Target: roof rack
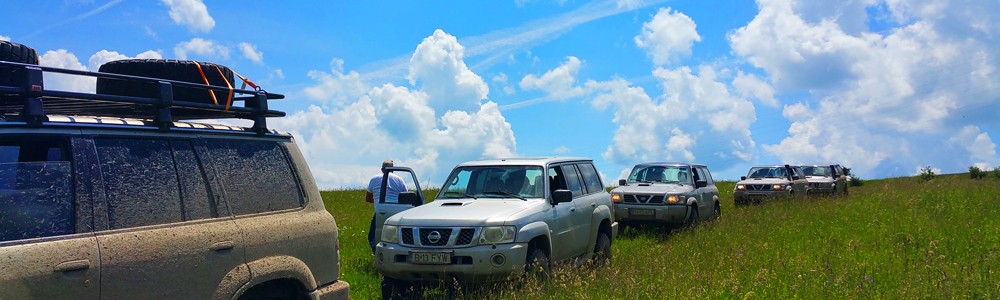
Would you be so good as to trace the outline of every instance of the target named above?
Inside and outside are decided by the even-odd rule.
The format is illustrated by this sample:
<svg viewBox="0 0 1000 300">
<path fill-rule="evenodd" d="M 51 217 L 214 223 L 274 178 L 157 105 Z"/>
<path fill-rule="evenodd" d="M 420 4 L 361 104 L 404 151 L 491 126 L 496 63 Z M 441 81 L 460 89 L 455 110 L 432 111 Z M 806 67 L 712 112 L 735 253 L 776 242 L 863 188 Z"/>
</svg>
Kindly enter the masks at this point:
<svg viewBox="0 0 1000 300">
<path fill-rule="evenodd" d="M 286 112 L 268 109 L 268 99 L 284 99 L 283 95 L 262 91 L 247 90 L 155 78 L 107 73 L 72 70 L 11 62 L 0 61 L 0 67 L 20 72 L 5 72 L 1 75 L 19 74 L 21 78 L 3 82 L 17 82 L 10 85 L 0 82 L 0 115 L 10 115 L 33 126 L 40 126 L 42 122 L 48 121 L 46 114 L 81 115 L 150 119 L 161 129 L 168 130 L 173 127 L 173 121 L 184 120 L 215 119 L 235 118 L 253 120 L 252 130 L 260 135 L 268 132 L 266 117 L 284 117 Z M 159 97 L 154 98 L 48 90 L 44 88 L 43 72 L 132 81 L 138 83 L 154 83 L 159 90 Z M 205 90 L 233 92 L 233 101 L 243 101 L 243 106 L 234 104 L 227 109 L 226 105 L 188 101 L 173 98 L 173 86 L 177 86 Z"/>
</svg>

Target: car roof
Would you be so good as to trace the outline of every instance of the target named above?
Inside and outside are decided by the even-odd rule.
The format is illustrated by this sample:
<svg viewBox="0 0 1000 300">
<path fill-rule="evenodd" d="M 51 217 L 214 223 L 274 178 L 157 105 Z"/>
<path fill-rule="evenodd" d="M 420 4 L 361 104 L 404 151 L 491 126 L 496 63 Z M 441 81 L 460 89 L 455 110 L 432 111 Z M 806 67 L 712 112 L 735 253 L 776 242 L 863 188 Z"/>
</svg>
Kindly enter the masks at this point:
<svg viewBox="0 0 1000 300">
<path fill-rule="evenodd" d="M 78 128 L 82 127 L 131 130 L 142 129 L 155 129 L 159 127 L 151 120 L 131 118 L 96 116 L 78 116 L 56 115 L 47 115 L 48 121 L 42 122 L 42 127 L 73 127 Z M 226 133 L 254 133 L 253 129 L 246 127 L 233 125 L 190 122 L 174 121 L 173 128 L 178 130 L 207 131 Z M 10 120 L 0 117 L 0 126 L 28 126 L 25 122 L 14 120 Z M 290 133 L 273 129 L 268 129 L 267 135 L 291 136 Z"/>
<path fill-rule="evenodd" d="M 486 160 L 481 160 L 465 162 L 458 165 L 459 166 L 494 166 L 511 165 L 509 166 L 518 165 L 532 165 L 543 166 L 551 164 L 566 162 L 578 162 L 580 161 L 591 162 L 592 159 L 580 157 L 516 157 L 512 158 L 505 158 Z"/>
<path fill-rule="evenodd" d="M 756 165 L 758 166 L 754 166 L 751 168 L 784 168 L 784 165 Z"/>
<path fill-rule="evenodd" d="M 670 162 L 647 162 L 643 163 L 640 163 L 635 165 L 634 167 L 647 166 L 688 166 L 703 167 L 707 167 L 706 165 L 694 163 L 690 163 Z"/>
</svg>

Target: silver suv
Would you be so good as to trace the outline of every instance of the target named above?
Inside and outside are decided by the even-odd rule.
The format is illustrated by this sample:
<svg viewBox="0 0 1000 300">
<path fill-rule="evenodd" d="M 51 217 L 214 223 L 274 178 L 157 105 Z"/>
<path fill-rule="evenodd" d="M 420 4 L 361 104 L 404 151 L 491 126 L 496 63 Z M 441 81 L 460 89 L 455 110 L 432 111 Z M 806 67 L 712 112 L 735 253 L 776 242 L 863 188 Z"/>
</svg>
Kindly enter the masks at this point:
<svg viewBox="0 0 1000 300">
<path fill-rule="evenodd" d="M 266 128 L 265 117 L 281 117 L 285 113 L 267 109 L 267 101 L 281 96 L 260 91 L 235 90 L 237 104 L 228 107 L 173 97 L 173 86 L 185 86 L 208 94 L 207 86 L 177 81 L 45 68 L 44 72 L 82 74 L 104 80 L 114 79 L 121 85 L 153 85 L 157 98 L 44 90 L 42 68 L 0 62 L 0 66 L 21 70 L 13 85 L 0 85 L 0 299 L 348 299 L 349 285 L 340 279 L 338 230 L 334 219 L 326 209 L 309 169 L 292 136 Z M 254 120 L 254 127 L 247 128 L 176 121 L 208 118 L 242 118 Z M 185 61 L 161 62 L 172 69 Z"/>
<path fill-rule="evenodd" d="M 579 264 L 593 259 L 602 264 L 611 258 L 610 247 L 619 227 L 612 212 L 612 203 L 591 160 L 582 158 L 513 158 L 462 163 L 453 170 L 433 202 L 398 213 L 386 220 L 375 253 L 375 263 L 379 272 L 384 275 L 385 284 L 397 289 L 415 281 L 458 281 L 471 282 L 505 280 L 529 270 L 548 270 L 551 261 L 576 260 Z"/>
<path fill-rule="evenodd" d="M 751 168 L 747 176 L 742 176 L 740 181 L 735 184 L 734 191 L 734 203 L 737 205 L 744 205 L 750 203 L 759 203 L 765 199 L 779 197 L 804 197 L 808 192 L 808 182 L 799 168 L 788 165 L 771 165 L 767 166 L 756 166 Z"/>
<path fill-rule="evenodd" d="M 619 179 L 619 186 L 611 191 L 616 220 L 623 223 L 638 222 L 654 222 L 670 224 L 692 224 L 702 219 L 713 218 L 721 215 L 719 192 L 707 167 L 703 165 L 658 162 L 639 164 L 634 167 L 627 179 Z"/>
<path fill-rule="evenodd" d="M 848 194 L 848 186 L 846 177 L 841 166 L 836 164 L 832 165 L 808 165 L 800 166 L 809 184 L 809 194 L 839 196 Z"/>
</svg>

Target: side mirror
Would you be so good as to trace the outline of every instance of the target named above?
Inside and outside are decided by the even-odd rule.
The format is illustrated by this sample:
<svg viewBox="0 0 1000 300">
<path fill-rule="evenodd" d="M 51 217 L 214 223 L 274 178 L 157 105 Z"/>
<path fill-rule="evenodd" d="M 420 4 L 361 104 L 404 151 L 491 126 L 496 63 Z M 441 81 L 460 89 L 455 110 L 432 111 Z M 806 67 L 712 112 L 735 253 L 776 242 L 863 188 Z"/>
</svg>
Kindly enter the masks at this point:
<svg viewBox="0 0 1000 300">
<path fill-rule="evenodd" d="M 560 189 L 552 192 L 552 198 L 550 202 L 552 205 L 556 205 L 560 203 L 571 202 L 572 200 L 572 191 L 564 189 Z"/>
<path fill-rule="evenodd" d="M 624 179 L 619 179 L 618 181 L 618 185 L 621 186 L 625 186 L 627 185 L 627 181 Z"/>
<path fill-rule="evenodd" d="M 703 180 L 699 180 L 695 182 L 696 189 L 697 188 L 707 187 L 707 181 Z"/>
<path fill-rule="evenodd" d="M 408 204 L 415 207 L 423 204 L 420 198 L 415 192 L 409 191 L 407 192 L 403 192 L 398 195 L 398 202 L 401 204 Z"/>
<path fill-rule="evenodd" d="M 831 174 L 834 179 L 838 178 L 840 174 L 837 173 L 837 170 L 835 166 L 830 164 Z"/>
<path fill-rule="evenodd" d="M 792 175 L 792 180 L 797 180 L 801 179 L 800 176 L 796 175 Z"/>
<path fill-rule="evenodd" d="M 740 179 L 742 181 L 746 180 L 748 178 L 745 176 L 741 176 Z"/>
</svg>

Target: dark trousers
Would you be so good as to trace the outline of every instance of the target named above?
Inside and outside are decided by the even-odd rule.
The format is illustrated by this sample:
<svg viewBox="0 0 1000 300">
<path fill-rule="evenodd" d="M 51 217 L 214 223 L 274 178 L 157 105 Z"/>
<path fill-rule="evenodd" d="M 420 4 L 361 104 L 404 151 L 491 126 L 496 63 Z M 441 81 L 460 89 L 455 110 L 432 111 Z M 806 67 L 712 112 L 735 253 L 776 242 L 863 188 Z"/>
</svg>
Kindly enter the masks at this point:
<svg viewBox="0 0 1000 300">
<path fill-rule="evenodd" d="M 375 217 L 373 214 L 368 232 L 368 242 L 370 246 L 372 252 L 373 254 L 375 250 L 375 246 L 377 242 L 375 235 Z"/>
</svg>

